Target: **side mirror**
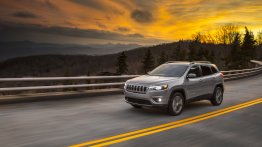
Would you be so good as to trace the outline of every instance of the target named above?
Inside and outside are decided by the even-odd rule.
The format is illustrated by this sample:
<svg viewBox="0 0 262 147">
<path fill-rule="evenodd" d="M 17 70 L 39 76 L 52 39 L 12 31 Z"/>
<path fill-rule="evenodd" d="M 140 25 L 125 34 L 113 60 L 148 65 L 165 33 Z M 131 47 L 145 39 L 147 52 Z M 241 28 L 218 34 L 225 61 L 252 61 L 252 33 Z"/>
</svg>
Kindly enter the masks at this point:
<svg viewBox="0 0 262 147">
<path fill-rule="evenodd" d="M 192 73 L 191 73 L 187 75 L 187 78 L 196 78 L 198 76 L 196 74 Z"/>
</svg>

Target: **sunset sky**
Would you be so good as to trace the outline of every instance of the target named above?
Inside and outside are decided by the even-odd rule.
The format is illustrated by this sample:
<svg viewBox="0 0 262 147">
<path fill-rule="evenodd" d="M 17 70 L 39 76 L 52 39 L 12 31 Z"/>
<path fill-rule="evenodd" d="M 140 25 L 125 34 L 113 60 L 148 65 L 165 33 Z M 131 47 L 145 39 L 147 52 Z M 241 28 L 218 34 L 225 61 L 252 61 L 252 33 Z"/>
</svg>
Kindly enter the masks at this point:
<svg viewBox="0 0 262 147">
<path fill-rule="evenodd" d="M 64 43 L 82 44 L 95 43 L 126 43 L 149 44 L 156 44 L 164 42 L 170 42 L 182 39 L 190 39 L 195 32 L 212 32 L 219 26 L 232 23 L 242 26 L 247 26 L 255 33 L 262 29 L 262 0 L 0 0 L 0 31 L 1 35 L 0 40 L 6 41 L 29 40 L 39 42 Z"/>
</svg>

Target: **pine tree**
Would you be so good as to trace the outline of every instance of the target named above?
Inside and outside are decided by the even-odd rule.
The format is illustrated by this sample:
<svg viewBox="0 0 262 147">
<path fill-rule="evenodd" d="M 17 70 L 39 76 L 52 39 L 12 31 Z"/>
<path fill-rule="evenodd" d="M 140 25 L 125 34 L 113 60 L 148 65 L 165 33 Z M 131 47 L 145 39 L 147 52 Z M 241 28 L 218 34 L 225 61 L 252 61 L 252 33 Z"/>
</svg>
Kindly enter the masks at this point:
<svg viewBox="0 0 262 147">
<path fill-rule="evenodd" d="M 180 55 L 180 59 L 178 60 L 182 61 L 185 61 L 186 59 L 186 50 L 182 49 L 181 50 Z"/>
<path fill-rule="evenodd" d="M 196 58 L 196 52 L 197 54 L 196 49 L 197 51 L 196 44 L 195 42 L 191 42 L 189 45 L 189 49 L 188 58 L 189 61 L 193 61 L 196 60 L 197 56 Z"/>
<path fill-rule="evenodd" d="M 178 47 L 174 49 L 172 55 L 172 60 L 177 61 L 179 61 L 179 55 L 181 51 L 181 48 L 180 43 L 176 46 Z"/>
<path fill-rule="evenodd" d="M 196 47 L 195 51 L 196 49 L 195 59 L 193 59 L 199 61 L 206 60 L 205 56 L 207 56 L 208 52 L 209 51 L 207 51 L 203 48 L 202 47 L 198 49 Z"/>
<path fill-rule="evenodd" d="M 160 65 L 168 61 L 168 57 L 165 52 L 166 51 L 162 51 L 159 58 L 158 59 L 158 65 Z"/>
<path fill-rule="evenodd" d="M 123 74 L 128 72 L 128 66 L 126 62 L 127 57 L 123 51 L 122 53 L 120 53 L 117 59 L 116 65 L 117 67 L 117 71 L 116 69 L 117 74 Z"/>
<path fill-rule="evenodd" d="M 243 56 L 244 55 L 245 55 L 244 58 L 245 66 L 246 68 L 249 62 L 249 60 L 253 59 L 255 55 L 255 51 L 256 45 L 255 47 L 256 42 L 254 38 L 253 32 L 249 31 L 247 27 L 245 27 L 245 33 L 242 46 L 241 48 Z"/>
<path fill-rule="evenodd" d="M 185 57 L 186 59 L 186 54 L 185 49 L 184 51 L 181 47 L 180 41 L 179 44 L 178 44 L 176 49 L 174 49 L 174 51 L 172 55 L 172 59 L 176 61 L 181 61 L 186 60 Z"/>
<path fill-rule="evenodd" d="M 199 51 L 198 52 L 199 59 L 197 60 L 209 61 L 213 63 L 214 61 L 214 55 L 215 57 L 214 52 L 213 50 L 201 47 Z"/>
<path fill-rule="evenodd" d="M 208 60 L 209 61 L 213 63 L 215 62 L 215 54 L 213 50 L 211 50 L 209 54 L 209 57 L 207 58 Z"/>
<path fill-rule="evenodd" d="M 146 73 L 154 68 L 154 58 L 150 50 L 147 50 L 147 51 L 144 58 L 142 62 L 143 64 L 143 69 L 145 73 Z"/>
<path fill-rule="evenodd" d="M 202 54 L 201 56 L 203 50 L 202 49 L 201 38 L 202 38 L 200 33 L 198 33 L 194 36 L 193 37 L 193 41 L 190 42 L 189 47 L 188 60 L 191 61 L 197 60 L 201 60 L 202 56 Z"/>
<path fill-rule="evenodd" d="M 243 54 L 241 52 L 241 46 L 240 35 L 238 32 L 235 36 L 233 41 L 231 45 L 231 50 L 227 58 L 226 59 L 226 65 L 228 69 L 238 69 L 243 68 L 244 65 L 243 65 L 245 61 L 243 59 Z"/>
</svg>

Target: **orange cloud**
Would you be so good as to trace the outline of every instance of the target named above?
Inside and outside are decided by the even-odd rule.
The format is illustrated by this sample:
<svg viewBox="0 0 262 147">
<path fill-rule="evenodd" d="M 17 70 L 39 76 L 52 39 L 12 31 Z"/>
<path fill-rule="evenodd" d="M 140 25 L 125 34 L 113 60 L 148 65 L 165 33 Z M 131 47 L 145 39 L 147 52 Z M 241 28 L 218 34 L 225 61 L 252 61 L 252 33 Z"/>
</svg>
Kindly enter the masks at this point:
<svg viewBox="0 0 262 147">
<path fill-rule="evenodd" d="M 170 41 L 181 39 L 189 39 L 193 33 L 201 31 L 202 32 L 211 32 L 221 25 L 231 23 L 249 27 L 256 32 L 262 28 L 262 1 L 260 0 L 250 0 L 246 1 L 242 0 L 182 0 L 136 0 L 90 0 L 86 1 L 76 0 L 58 0 L 54 1 L 48 0 L 37 0 L 33 1 L 29 0 L 9 0 L 9 1 L 0 1 L 0 10 L 1 14 L 0 21 L 4 22 L 8 22 L 35 25 L 40 25 L 46 27 L 60 27 L 77 28 L 81 30 L 95 30 L 121 34 L 126 36 L 134 34 L 139 34 L 148 39 L 156 39 Z"/>
</svg>

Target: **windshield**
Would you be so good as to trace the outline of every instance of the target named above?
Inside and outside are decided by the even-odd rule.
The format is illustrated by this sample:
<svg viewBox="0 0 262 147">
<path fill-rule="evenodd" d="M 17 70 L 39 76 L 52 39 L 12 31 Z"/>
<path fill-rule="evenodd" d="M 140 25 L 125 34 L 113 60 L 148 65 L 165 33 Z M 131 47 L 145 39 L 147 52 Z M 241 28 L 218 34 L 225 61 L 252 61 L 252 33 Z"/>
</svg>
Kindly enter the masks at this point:
<svg viewBox="0 0 262 147">
<path fill-rule="evenodd" d="M 152 71 L 147 74 L 153 76 L 158 76 L 173 77 L 181 77 L 185 72 L 188 67 L 187 65 L 171 64 L 163 64 L 159 66 Z"/>
</svg>

